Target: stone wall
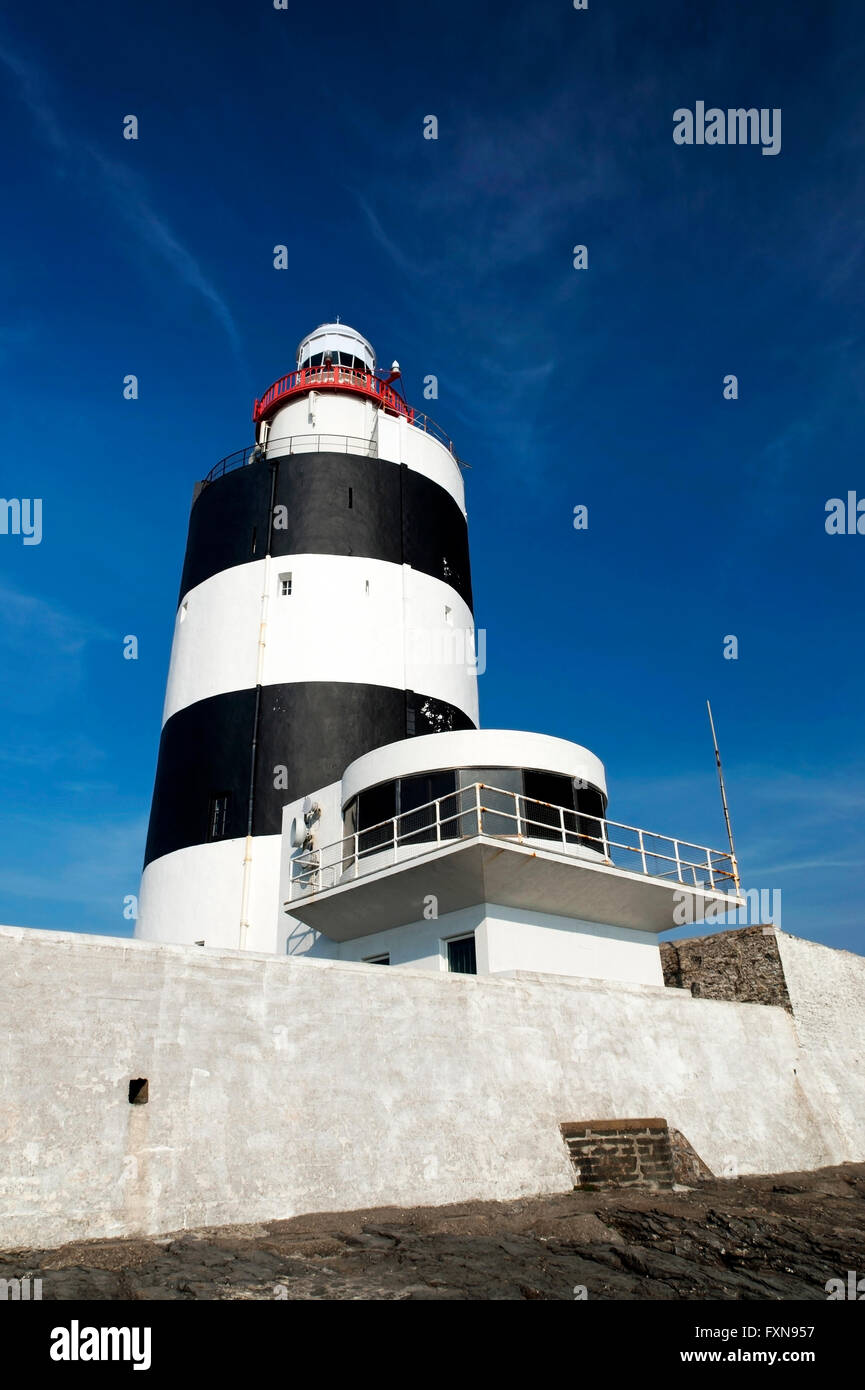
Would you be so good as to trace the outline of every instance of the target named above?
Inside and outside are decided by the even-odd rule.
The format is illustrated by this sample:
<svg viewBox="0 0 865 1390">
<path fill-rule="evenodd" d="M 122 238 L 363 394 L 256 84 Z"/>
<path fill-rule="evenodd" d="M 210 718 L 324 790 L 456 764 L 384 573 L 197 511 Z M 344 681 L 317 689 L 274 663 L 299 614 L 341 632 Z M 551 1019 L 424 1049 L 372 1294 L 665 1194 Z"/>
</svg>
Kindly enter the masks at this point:
<svg viewBox="0 0 865 1390">
<path fill-rule="evenodd" d="M 575 1174 L 575 1185 L 579 1187 L 634 1187 L 671 1188 L 674 1180 L 669 1131 L 665 1120 L 657 1118 L 596 1120 L 564 1123 L 561 1130 Z"/>
<path fill-rule="evenodd" d="M 661 943 L 660 950 L 665 983 L 672 987 L 688 988 L 694 997 L 775 1005 L 792 1011 L 775 928 L 756 925 L 706 936 Z"/>
</svg>

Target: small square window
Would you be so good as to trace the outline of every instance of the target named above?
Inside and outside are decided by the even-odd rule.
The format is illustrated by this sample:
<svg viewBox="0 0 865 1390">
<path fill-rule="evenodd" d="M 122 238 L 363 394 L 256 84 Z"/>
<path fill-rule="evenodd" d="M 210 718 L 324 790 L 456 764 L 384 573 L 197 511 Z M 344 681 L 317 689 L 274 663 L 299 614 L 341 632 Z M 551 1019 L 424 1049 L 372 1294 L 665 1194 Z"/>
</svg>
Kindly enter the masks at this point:
<svg viewBox="0 0 865 1390">
<path fill-rule="evenodd" d="M 290 596 L 292 593 L 292 573 L 285 573 L 279 576 L 279 590 L 280 596 Z"/>
<path fill-rule="evenodd" d="M 448 970 L 453 973 L 477 974 L 475 938 L 474 933 L 447 941 Z"/>
</svg>

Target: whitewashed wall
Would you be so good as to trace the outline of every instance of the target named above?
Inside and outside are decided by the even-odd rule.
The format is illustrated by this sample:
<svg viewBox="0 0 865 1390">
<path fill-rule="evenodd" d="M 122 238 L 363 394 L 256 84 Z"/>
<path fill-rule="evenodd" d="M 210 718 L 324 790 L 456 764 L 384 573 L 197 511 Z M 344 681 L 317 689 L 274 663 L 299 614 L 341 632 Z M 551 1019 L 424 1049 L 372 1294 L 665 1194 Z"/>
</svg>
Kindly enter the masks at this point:
<svg viewBox="0 0 865 1390">
<path fill-rule="evenodd" d="M 303 1212 L 475 1199 L 503 1199 L 570 1188 L 571 1175 L 557 1128 L 561 1120 L 660 1114 L 683 1132 L 715 1172 L 777 1171 L 865 1157 L 862 1138 L 842 1137 L 860 1092 L 841 1098 L 847 1117 L 839 1127 L 832 1090 L 825 1091 L 825 1048 L 803 1063 L 792 1018 L 780 1008 L 692 999 L 683 992 L 645 986 L 534 977 L 472 977 L 174 946 L 4 927 L 0 931 L 0 1244 L 11 1245 L 284 1217 Z M 150 1104 L 128 1104 L 128 1081 L 139 1076 L 150 1080 Z"/>
</svg>

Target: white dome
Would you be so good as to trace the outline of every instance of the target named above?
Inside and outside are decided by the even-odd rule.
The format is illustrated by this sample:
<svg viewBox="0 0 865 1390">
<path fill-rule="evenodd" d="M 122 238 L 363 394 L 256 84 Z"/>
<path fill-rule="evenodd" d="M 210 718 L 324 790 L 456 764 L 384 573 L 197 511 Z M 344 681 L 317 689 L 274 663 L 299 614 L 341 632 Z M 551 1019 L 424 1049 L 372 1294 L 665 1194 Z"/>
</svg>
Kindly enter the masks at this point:
<svg viewBox="0 0 865 1390">
<path fill-rule="evenodd" d="M 359 333 L 348 325 L 337 322 L 322 324 L 300 341 L 297 351 L 297 367 L 321 365 L 324 356 L 329 355 L 335 365 L 350 366 L 374 371 L 376 366 L 376 356 L 371 344 Z"/>
</svg>

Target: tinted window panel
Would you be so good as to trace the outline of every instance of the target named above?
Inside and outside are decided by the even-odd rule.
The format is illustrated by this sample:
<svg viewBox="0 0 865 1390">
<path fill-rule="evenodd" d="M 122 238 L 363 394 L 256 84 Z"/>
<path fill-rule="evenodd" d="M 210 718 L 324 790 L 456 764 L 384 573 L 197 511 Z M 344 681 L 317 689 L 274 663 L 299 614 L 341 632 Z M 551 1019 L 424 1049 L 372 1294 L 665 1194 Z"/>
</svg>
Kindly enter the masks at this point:
<svg viewBox="0 0 865 1390">
<path fill-rule="evenodd" d="M 456 784 L 456 774 L 451 770 L 401 779 L 399 788 L 400 820 L 400 842 L 410 844 L 459 836 L 458 819 L 454 817 L 457 810 L 456 798 L 452 795 Z M 436 806 L 427 804 L 444 797 L 439 809 L 439 830 L 436 824 Z"/>
<path fill-rule="evenodd" d="M 601 792 L 596 787 L 578 788 L 577 795 L 577 804 L 580 814 L 578 818 L 579 826 L 579 842 L 584 845 L 601 853 L 605 851 L 601 821 L 605 814 L 605 800 Z"/>
<path fill-rule="evenodd" d="M 392 839 L 393 827 L 389 820 L 396 815 L 396 782 L 389 782 L 361 793 L 358 799 L 358 825 L 361 832 L 359 839 L 360 854 L 369 853 L 382 846 L 390 843 Z M 368 827 L 379 827 L 372 830 Z"/>
<path fill-rule="evenodd" d="M 562 830 L 577 835 L 577 817 L 573 814 L 574 804 L 574 789 L 572 779 L 559 774 L 530 770 L 526 770 L 523 775 L 526 800 L 523 804 L 528 824 L 525 833 L 532 838 L 555 839 L 562 843 Z M 563 816 L 559 807 L 565 808 Z"/>
</svg>

